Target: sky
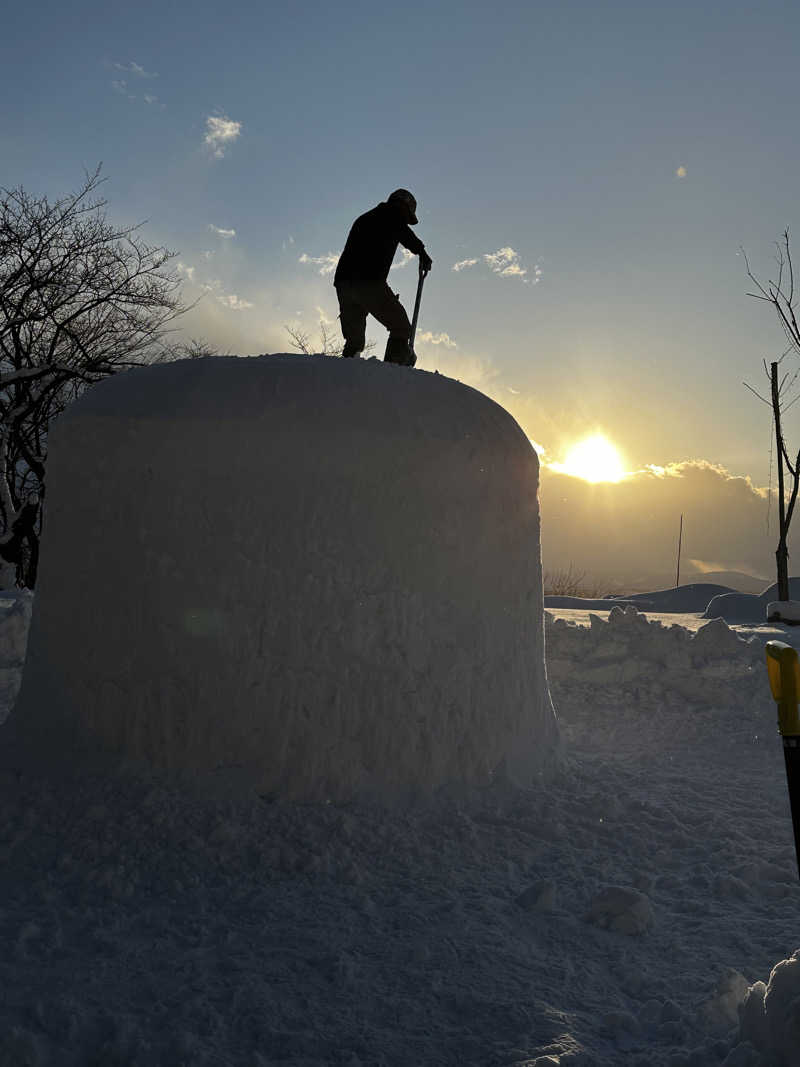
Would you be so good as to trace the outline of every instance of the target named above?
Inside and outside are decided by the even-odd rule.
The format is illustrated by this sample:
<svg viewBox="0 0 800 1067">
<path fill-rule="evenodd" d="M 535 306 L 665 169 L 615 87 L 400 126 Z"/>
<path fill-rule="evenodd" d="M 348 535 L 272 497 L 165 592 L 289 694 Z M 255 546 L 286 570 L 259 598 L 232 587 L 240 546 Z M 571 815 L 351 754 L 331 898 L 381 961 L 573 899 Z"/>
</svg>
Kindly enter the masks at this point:
<svg viewBox="0 0 800 1067">
<path fill-rule="evenodd" d="M 742 247 L 759 277 L 772 275 L 775 240 L 797 223 L 796 57 L 800 38 L 800 10 L 794 3 L 589 2 L 477 4 L 251 3 L 48 3 L 6 24 L 0 42 L 0 184 L 55 198 L 73 189 L 102 161 L 109 215 L 116 223 L 142 223 L 145 240 L 174 249 L 187 300 L 202 297 L 181 328 L 225 352 L 245 355 L 290 349 L 286 325 L 316 334 L 320 320 L 338 330 L 331 270 L 353 220 L 398 187 L 410 188 L 419 200 L 417 229 L 435 263 L 425 287 L 417 342 L 418 366 L 452 375 L 488 393 L 511 411 L 548 462 L 559 463 L 577 440 L 602 432 L 618 447 L 626 472 L 704 462 L 762 489 L 770 482 L 770 412 L 741 383 L 763 387 L 762 361 L 779 358 L 786 346 L 771 307 L 750 298 Z M 389 280 L 408 307 L 414 303 L 416 264 L 399 258 Z M 800 446 L 800 404 L 786 422 L 789 445 Z M 385 332 L 375 323 L 367 333 L 382 354 Z"/>
</svg>

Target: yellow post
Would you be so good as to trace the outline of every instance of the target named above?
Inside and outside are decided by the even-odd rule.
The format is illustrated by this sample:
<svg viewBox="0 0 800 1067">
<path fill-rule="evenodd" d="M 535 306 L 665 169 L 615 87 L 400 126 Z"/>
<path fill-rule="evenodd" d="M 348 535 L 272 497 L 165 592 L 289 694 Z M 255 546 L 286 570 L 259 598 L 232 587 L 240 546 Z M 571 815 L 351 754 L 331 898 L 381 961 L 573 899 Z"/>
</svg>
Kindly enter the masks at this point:
<svg viewBox="0 0 800 1067">
<path fill-rule="evenodd" d="M 766 658 L 768 674 L 772 695 L 778 706 L 778 725 L 782 736 L 787 780 L 794 833 L 798 870 L 800 874 L 800 709 L 800 666 L 796 649 L 781 641 L 774 640 L 766 642 Z"/>
<path fill-rule="evenodd" d="M 776 640 L 766 642 L 767 668 L 772 695 L 778 706 L 779 730 L 782 735 L 800 735 L 800 712 L 797 707 L 800 702 L 800 666 L 796 649 L 786 643 Z"/>
</svg>

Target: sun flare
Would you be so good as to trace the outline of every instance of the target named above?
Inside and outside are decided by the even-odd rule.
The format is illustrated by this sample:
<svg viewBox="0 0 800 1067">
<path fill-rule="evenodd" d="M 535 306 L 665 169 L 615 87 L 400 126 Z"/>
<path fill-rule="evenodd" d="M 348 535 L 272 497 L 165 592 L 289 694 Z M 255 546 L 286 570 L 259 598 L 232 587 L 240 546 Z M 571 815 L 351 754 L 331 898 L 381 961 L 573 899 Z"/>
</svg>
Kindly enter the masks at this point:
<svg viewBox="0 0 800 1067">
<path fill-rule="evenodd" d="M 583 439 L 570 447 L 563 463 L 552 465 L 562 472 L 592 482 L 619 482 L 624 478 L 626 473 L 621 455 L 613 444 L 603 435 L 598 433 Z"/>
</svg>

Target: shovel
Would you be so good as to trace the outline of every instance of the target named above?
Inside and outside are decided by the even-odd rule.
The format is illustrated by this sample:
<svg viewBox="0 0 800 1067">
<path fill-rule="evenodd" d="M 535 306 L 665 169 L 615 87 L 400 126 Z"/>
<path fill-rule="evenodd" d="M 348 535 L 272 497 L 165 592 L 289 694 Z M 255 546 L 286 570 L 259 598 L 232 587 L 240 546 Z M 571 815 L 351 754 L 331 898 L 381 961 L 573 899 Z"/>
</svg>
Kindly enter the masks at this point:
<svg viewBox="0 0 800 1067">
<path fill-rule="evenodd" d="M 421 261 L 419 267 L 419 277 L 415 303 L 411 327 L 411 334 L 409 344 L 410 349 L 413 353 L 415 336 L 419 314 L 423 284 L 427 273 L 423 268 Z"/>
</svg>

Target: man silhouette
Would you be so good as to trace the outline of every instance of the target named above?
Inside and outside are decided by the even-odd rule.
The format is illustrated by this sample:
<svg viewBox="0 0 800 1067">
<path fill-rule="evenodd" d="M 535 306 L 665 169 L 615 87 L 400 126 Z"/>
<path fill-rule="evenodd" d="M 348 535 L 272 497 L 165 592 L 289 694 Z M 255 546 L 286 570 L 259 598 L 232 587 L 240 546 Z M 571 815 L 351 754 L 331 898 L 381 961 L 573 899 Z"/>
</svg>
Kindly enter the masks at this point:
<svg viewBox="0 0 800 1067">
<path fill-rule="evenodd" d="M 411 231 L 410 225 L 417 225 L 416 200 L 408 190 L 398 188 L 383 202 L 361 216 L 353 223 L 335 273 L 334 282 L 339 302 L 341 327 L 345 342 L 342 357 L 356 357 L 365 347 L 366 318 L 370 313 L 390 331 L 383 361 L 411 366 L 417 361 L 410 343 L 411 324 L 398 296 L 392 292 L 387 283 L 388 274 L 399 243 L 419 257 L 421 267 L 426 273 L 431 269 L 432 261 L 420 239 Z"/>
</svg>

